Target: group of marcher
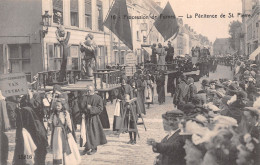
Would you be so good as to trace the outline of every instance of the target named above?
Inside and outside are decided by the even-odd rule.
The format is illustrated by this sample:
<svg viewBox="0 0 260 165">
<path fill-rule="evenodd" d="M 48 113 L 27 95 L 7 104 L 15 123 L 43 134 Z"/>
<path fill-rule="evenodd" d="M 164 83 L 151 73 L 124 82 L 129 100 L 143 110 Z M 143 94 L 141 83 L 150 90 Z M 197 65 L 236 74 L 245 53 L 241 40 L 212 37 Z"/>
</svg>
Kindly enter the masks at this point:
<svg viewBox="0 0 260 165">
<path fill-rule="evenodd" d="M 4 132 L 11 128 L 16 130 L 15 148 L 13 160 L 13 165 L 21 165 L 30 164 L 45 165 L 45 159 L 48 151 L 52 150 L 53 160 L 53 164 L 74 164 L 72 165 L 80 164 L 81 158 L 77 143 L 76 134 L 77 124 L 81 125 L 80 134 L 80 146 L 85 148 L 82 154 L 94 155 L 97 151 L 97 146 L 102 145 L 107 143 L 106 137 L 102 126 L 109 129 L 109 123 L 107 114 L 103 100 L 99 95 L 95 94 L 95 90 L 93 86 L 87 86 L 86 90 L 77 96 L 76 96 L 74 92 L 68 93 L 62 90 L 62 88 L 58 85 L 54 85 L 52 92 L 39 92 L 31 93 L 30 90 L 28 95 L 16 96 L 5 98 L 1 95 L 1 134 L 1 164 L 7 164 L 8 152 L 8 139 Z M 48 133 L 52 134 L 48 140 Z"/>
<path fill-rule="evenodd" d="M 158 47 L 156 44 L 153 44 L 151 48 L 152 50 L 152 52 L 150 60 L 151 63 L 159 65 L 159 69 L 160 69 L 164 70 L 164 66 L 162 66 L 166 64 L 171 64 L 173 60 L 174 52 L 174 48 L 171 43 L 170 40 L 167 45 L 167 47 L 163 47 L 161 43 L 158 43 Z"/>
<path fill-rule="evenodd" d="M 113 130 L 116 133 L 129 132 L 130 141 L 127 143 L 132 144 L 136 144 L 137 126 L 136 128 L 137 121 L 141 116 L 142 114 L 146 115 L 146 109 L 149 109 L 151 104 L 154 104 L 154 94 L 157 90 L 158 98 L 158 103 L 161 104 L 165 103 L 165 72 L 162 70 L 157 71 L 153 74 L 148 70 L 140 69 L 131 77 L 126 77 L 124 74 L 121 78 L 121 86 L 119 90 L 118 94 L 115 95 L 116 101 L 114 116 L 113 126 Z"/>
<path fill-rule="evenodd" d="M 169 111 L 162 115 L 163 121 L 164 129 L 168 134 L 161 142 L 157 142 L 153 139 L 148 139 L 147 144 L 151 145 L 154 152 L 159 153 L 155 162 L 156 165 L 163 165 L 178 164 L 176 165 L 191 164 L 248 164 L 256 165 L 260 163 L 259 155 L 260 153 L 260 127 L 259 123 L 260 119 L 260 95 L 257 89 L 257 74 L 259 74 L 259 67 L 255 64 L 244 64 L 247 62 L 236 61 L 234 80 L 223 79 L 215 80 L 211 80 L 203 79 L 201 85 L 201 90 L 197 89 L 192 78 L 187 78 L 183 75 L 179 75 L 173 100 L 173 104 L 177 107 L 177 110 Z M 251 145 L 254 147 L 247 147 L 249 142 L 240 138 L 245 136 L 252 137 Z M 238 148 L 237 144 L 246 145 L 244 149 Z M 229 144 L 229 140 L 236 139 L 238 135 L 238 140 Z"/>
<path fill-rule="evenodd" d="M 13 164 L 21 165 L 30 164 L 45 164 L 45 159 L 48 152 L 51 148 L 53 156 L 53 164 L 80 164 L 81 158 L 76 138 L 76 133 L 77 125 L 80 125 L 80 147 L 85 147 L 83 154 L 94 155 L 97 151 L 97 146 L 108 143 L 103 129 L 110 126 L 106 110 L 106 101 L 96 94 L 93 86 L 87 86 L 86 91 L 68 93 L 63 91 L 59 85 L 54 85 L 52 92 L 37 92 L 22 96 L 4 98 L 0 92 L 1 154 L 1 164 L 7 164 L 8 152 L 8 139 L 5 133 L 9 128 L 16 129 L 16 143 L 13 160 Z M 156 159 L 155 164 L 169 165 L 172 164 L 187 164 L 187 152 L 184 147 L 189 136 L 180 134 L 184 130 L 185 124 L 189 121 L 194 121 L 203 125 L 216 116 L 226 116 L 234 119 L 238 125 L 237 130 L 249 134 L 260 141 L 259 124 L 260 107 L 255 107 L 256 101 L 259 94 L 257 91 L 257 81 L 258 69 L 256 64 L 250 64 L 237 59 L 234 68 L 234 80 L 229 80 L 225 79 L 211 80 L 203 79 L 200 91 L 194 84 L 194 79 L 186 76 L 180 72 L 172 77 L 168 74 L 167 92 L 171 93 L 174 105 L 178 110 L 170 111 L 162 115 L 164 128 L 169 133 L 161 142 L 157 142 L 153 139 L 148 139 L 146 143 L 152 146 L 153 151 L 160 154 Z M 154 104 L 154 94 L 157 90 L 159 105 L 165 103 L 165 73 L 164 68 L 160 68 L 153 73 L 145 69 L 140 69 L 131 77 L 121 76 L 121 86 L 118 93 L 113 93 L 116 100 L 113 125 L 113 130 L 117 134 L 129 132 L 129 144 L 137 144 L 136 137 L 138 133 L 137 124 L 143 114 L 145 115 L 151 104 Z M 152 60 L 157 61 L 156 56 L 162 57 L 162 48 L 159 44 L 159 49 L 153 48 Z M 169 43 L 166 56 L 168 61 L 172 61 L 174 50 Z M 259 163 L 258 157 L 254 157 L 254 162 Z M 48 140 L 48 132 L 51 132 L 51 138 Z"/>
</svg>

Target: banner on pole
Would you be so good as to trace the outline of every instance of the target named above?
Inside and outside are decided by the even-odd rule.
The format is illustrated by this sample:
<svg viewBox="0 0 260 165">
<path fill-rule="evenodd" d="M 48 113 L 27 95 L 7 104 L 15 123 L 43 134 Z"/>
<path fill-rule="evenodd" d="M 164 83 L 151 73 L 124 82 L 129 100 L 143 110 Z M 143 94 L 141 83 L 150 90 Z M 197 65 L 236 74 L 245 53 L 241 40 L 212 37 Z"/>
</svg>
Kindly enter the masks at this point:
<svg viewBox="0 0 260 165">
<path fill-rule="evenodd" d="M 17 95 L 21 95 L 28 94 L 28 89 L 26 77 L 25 73 L 11 73 L 9 74 L 0 74 L 0 89 L 4 97 L 14 96 Z"/>
</svg>

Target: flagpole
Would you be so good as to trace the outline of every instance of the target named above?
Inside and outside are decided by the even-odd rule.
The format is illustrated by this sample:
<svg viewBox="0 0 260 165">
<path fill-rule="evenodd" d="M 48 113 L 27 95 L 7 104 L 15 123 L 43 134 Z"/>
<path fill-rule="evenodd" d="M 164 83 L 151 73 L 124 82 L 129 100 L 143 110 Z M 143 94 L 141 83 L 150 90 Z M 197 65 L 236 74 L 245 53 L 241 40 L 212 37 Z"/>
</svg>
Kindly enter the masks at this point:
<svg viewBox="0 0 260 165">
<path fill-rule="evenodd" d="M 104 23 L 108 18 L 107 18 L 115 2 L 115 0 L 113 0 L 113 3 L 112 1 L 111 6 L 110 4 L 110 0 L 109 1 L 109 6 L 110 5 L 109 9 L 107 14 L 105 18 L 105 21 L 103 21 L 103 25 Z M 111 31 L 111 30 L 110 29 L 110 31 Z"/>
<path fill-rule="evenodd" d="M 154 28 L 154 23 L 153 25 L 150 29 L 146 37 L 148 38 L 149 35 L 152 30 L 153 26 Z"/>
<path fill-rule="evenodd" d="M 113 57 L 112 59 L 113 53 L 113 35 L 111 30 L 109 28 L 110 36 L 110 50 L 111 60 L 110 63 L 112 67 L 112 61 Z M 108 17 L 109 14 L 113 5 L 112 5 L 115 0 L 113 1 L 112 2 L 110 6 L 110 1 L 110 0 L 109 1 L 109 3 L 110 7 L 109 5 L 109 10 L 106 17 Z M 112 27 L 112 23 L 111 21 L 111 25 Z M 114 60 L 116 60 L 115 58 Z M 108 56 L 107 57 L 108 59 Z"/>
</svg>

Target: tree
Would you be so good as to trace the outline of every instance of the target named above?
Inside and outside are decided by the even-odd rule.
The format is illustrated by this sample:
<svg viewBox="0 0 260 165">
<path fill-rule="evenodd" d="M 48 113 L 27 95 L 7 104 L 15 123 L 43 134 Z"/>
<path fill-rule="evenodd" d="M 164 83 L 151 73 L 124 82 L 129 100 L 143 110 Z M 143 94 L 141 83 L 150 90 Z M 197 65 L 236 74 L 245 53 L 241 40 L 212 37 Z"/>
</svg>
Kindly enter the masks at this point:
<svg viewBox="0 0 260 165">
<path fill-rule="evenodd" d="M 229 25 L 229 34 L 230 36 L 229 41 L 231 48 L 235 49 L 234 50 L 239 52 L 240 50 L 240 41 L 242 37 L 243 39 L 242 24 L 240 21 L 232 21 Z"/>
</svg>

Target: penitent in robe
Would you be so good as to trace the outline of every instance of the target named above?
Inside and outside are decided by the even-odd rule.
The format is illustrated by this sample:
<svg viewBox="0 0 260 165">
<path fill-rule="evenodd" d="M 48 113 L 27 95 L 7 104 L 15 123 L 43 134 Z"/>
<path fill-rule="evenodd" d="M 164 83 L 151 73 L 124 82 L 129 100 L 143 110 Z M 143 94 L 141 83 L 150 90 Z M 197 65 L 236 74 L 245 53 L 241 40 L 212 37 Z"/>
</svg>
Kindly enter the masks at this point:
<svg viewBox="0 0 260 165">
<path fill-rule="evenodd" d="M 86 143 L 84 146 L 87 150 L 91 149 L 95 149 L 98 145 L 102 145 L 107 143 L 106 137 L 99 117 L 100 114 L 103 110 L 103 102 L 101 97 L 95 94 L 93 95 L 87 96 L 83 96 L 82 102 L 81 103 L 81 107 L 84 114 L 85 112 L 86 118 L 85 117 L 86 131 Z M 88 104 L 92 106 L 91 107 L 89 110 L 87 107 Z"/>
</svg>

